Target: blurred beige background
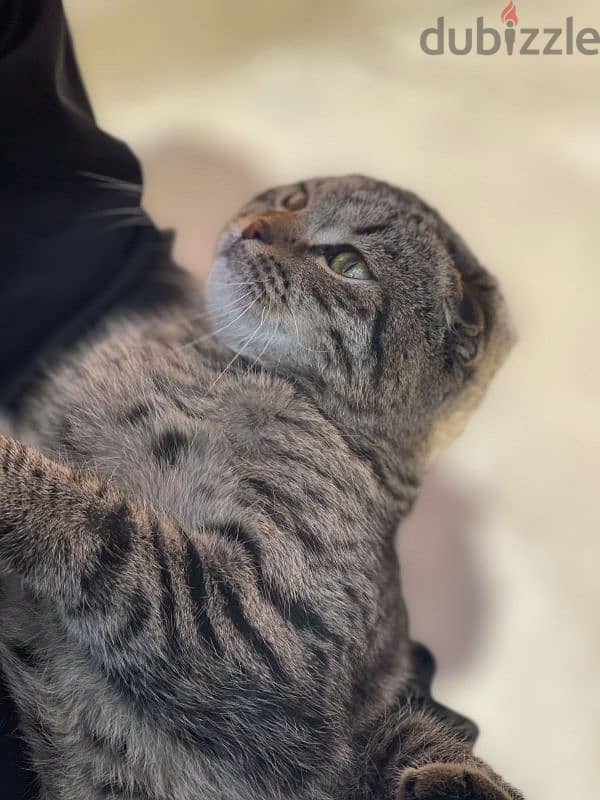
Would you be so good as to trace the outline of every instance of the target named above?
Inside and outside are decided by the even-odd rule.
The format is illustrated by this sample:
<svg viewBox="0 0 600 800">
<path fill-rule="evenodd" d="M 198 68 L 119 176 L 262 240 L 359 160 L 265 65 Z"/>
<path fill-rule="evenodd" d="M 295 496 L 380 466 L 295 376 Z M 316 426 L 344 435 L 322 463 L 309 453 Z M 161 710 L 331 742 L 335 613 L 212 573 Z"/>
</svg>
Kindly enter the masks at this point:
<svg viewBox="0 0 600 800">
<path fill-rule="evenodd" d="M 469 428 L 433 471 L 415 514 L 400 535 L 404 577 L 416 635 L 431 644 L 441 661 L 436 687 L 439 698 L 477 719 L 482 730 L 478 751 L 524 790 L 529 800 L 593 800 L 600 797 L 600 535 L 600 413 L 600 247 L 600 57 L 424 56 L 418 45 L 420 31 L 442 14 L 458 29 L 473 25 L 478 14 L 499 28 L 503 2 L 386 2 L 382 0 L 319 0 L 235 3 L 224 0 L 68 0 L 67 5 L 81 62 L 101 124 L 130 143 L 143 160 L 147 179 L 146 204 L 160 224 L 177 226 L 179 260 L 205 275 L 218 226 L 254 191 L 273 184 L 321 173 L 366 172 L 412 188 L 443 210 L 505 286 L 521 337 L 519 344 Z M 600 6 L 591 0 L 517 2 L 522 26 L 563 26 L 566 13 L 575 17 L 576 27 L 600 26 Z"/>
</svg>

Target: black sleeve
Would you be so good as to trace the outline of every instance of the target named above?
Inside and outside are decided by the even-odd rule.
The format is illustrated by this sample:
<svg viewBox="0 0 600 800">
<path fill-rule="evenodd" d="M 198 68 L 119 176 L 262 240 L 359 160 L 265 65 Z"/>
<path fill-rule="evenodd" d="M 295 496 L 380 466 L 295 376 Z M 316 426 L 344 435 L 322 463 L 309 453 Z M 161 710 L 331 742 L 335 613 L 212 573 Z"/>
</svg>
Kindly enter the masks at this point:
<svg viewBox="0 0 600 800">
<path fill-rule="evenodd" d="M 80 76 L 61 0 L 0 0 L 0 405 L 15 404 L 41 356 L 70 344 L 92 320 L 159 269 L 178 271 L 170 261 L 168 243 L 141 209 L 141 171 L 138 161 L 127 146 L 98 128 Z"/>
<path fill-rule="evenodd" d="M 69 344 L 108 309 L 122 303 L 137 305 L 167 301 L 185 280 L 171 260 L 169 243 L 141 210 L 141 175 L 139 163 L 127 146 L 98 128 L 80 77 L 61 0 L 0 0 L 0 406 L 14 409 L 40 361 Z M 0 795 L 15 800 L 35 796 L 35 787 L 26 770 L 26 752 L 16 733 L 16 714 L 0 677 Z"/>
</svg>

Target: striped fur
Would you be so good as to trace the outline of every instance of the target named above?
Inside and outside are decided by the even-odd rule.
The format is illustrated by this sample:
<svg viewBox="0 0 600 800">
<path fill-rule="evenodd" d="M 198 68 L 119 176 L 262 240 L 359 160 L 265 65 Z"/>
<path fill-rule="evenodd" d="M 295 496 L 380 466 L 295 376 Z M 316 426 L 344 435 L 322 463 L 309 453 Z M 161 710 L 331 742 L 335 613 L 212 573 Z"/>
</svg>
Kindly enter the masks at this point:
<svg viewBox="0 0 600 800">
<path fill-rule="evenodd" d="M 209 327 L 198 324 L 192 290 L 167 310 L 115 314 L 40 380 L 15 423 L 16 439 L 0 436 L 0 565 L 5 576 L 0 611 L 0 654 L 46 800 L 197 800 L 201 798 L 430 798 L 450 783 L 465 799 L 514 800 L 520 796 L 471 754 L 474 726 L 431 700 L 432 662 L 427 650 L 410 642 L 393 544 L 396 526 L 413 505 L 424 468 L 441 437 L 476 404 L 507 346 L 501 299 L 493 283 L 445 223 L 414 196 L 365 178 L 317 180 L 267 193 L 244 209 L 223 233 L 211 279 Z M 363 284 L 330 273 L 318 248 L 341 243 L 362 249 L 375 279 Z M 269 226 L 268 242 L 239 236 L 257 217 Z M 284 210 L 289 192 L 306 192 L 304 207 Z M 465 315 L 465 292 L 478 304 Z"/>
</svg>

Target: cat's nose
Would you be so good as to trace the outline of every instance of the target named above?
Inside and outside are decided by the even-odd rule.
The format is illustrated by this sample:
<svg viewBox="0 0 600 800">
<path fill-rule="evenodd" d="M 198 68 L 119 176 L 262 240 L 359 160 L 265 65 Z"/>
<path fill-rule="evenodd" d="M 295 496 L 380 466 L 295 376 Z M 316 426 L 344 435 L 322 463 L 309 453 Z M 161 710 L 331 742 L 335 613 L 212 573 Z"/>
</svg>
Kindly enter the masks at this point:
<svg viewBox="0 0 600 800">
<path fill-rule="evenodd" d="M 243 239 L 257 239 L 267 244 L 273 244 L 273 232 L 271 227 L 267 220 L 261 217 L 259 217 L 244 228 L 241 234 Z"/>
</svg>

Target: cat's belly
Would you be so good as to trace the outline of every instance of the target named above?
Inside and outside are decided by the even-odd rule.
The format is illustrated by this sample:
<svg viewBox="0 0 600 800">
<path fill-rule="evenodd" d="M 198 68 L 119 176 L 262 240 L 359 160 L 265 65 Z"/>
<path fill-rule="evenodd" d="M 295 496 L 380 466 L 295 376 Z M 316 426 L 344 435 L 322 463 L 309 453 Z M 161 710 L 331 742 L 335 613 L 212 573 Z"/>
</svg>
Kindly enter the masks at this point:
<svg viewBox="0 0 600 800">
<path fill-rule="evenodd" d="M 3 582 L 3 598 L 0 604 L 0 663 L 18 710 L 21 730 L 27 743 L 41 787 L 41 800 L 102 800 L 128 798 L 143 800 L 200 800 L 204 798 L 234 800 L 248 797 L 248 789 L 237 775 L 208 761 L 200 751 L 182 745 L 120 700 L 103 677 L 77 649 L 70 646 L 56 622 L 25 597 L 17 581 L 10 579 Z"/>
<path fill-rule="evenodd" d="M 157 716 L 141 712 L 130 699 L 122 699 L 99 669 L 94 666 L 84 649 L 73 642 L 53 612 L 27 596 L 19 582 L 11 578 L 4 582 L 0 613 L 0 663 L 19 713 L 21 731 L 27 743 L 41 788 L 41 800 L 205 800 L 245 800 L 271 796 L 270 792 L 262 791 L 244 770 L 246 742 L 241 734 L 233 758 L 219 760 L 162 727 Z M 323 758 L 323 780 L 315 774 L 309 797 L 330 800 L 332 793 L 324 787 L 331 782 L 331 770 Z M 309 796 L 300 790 L 285 794 L 290 800 Z M 281 742 L 282 757 L 287 743 Z"/>
</svg>

